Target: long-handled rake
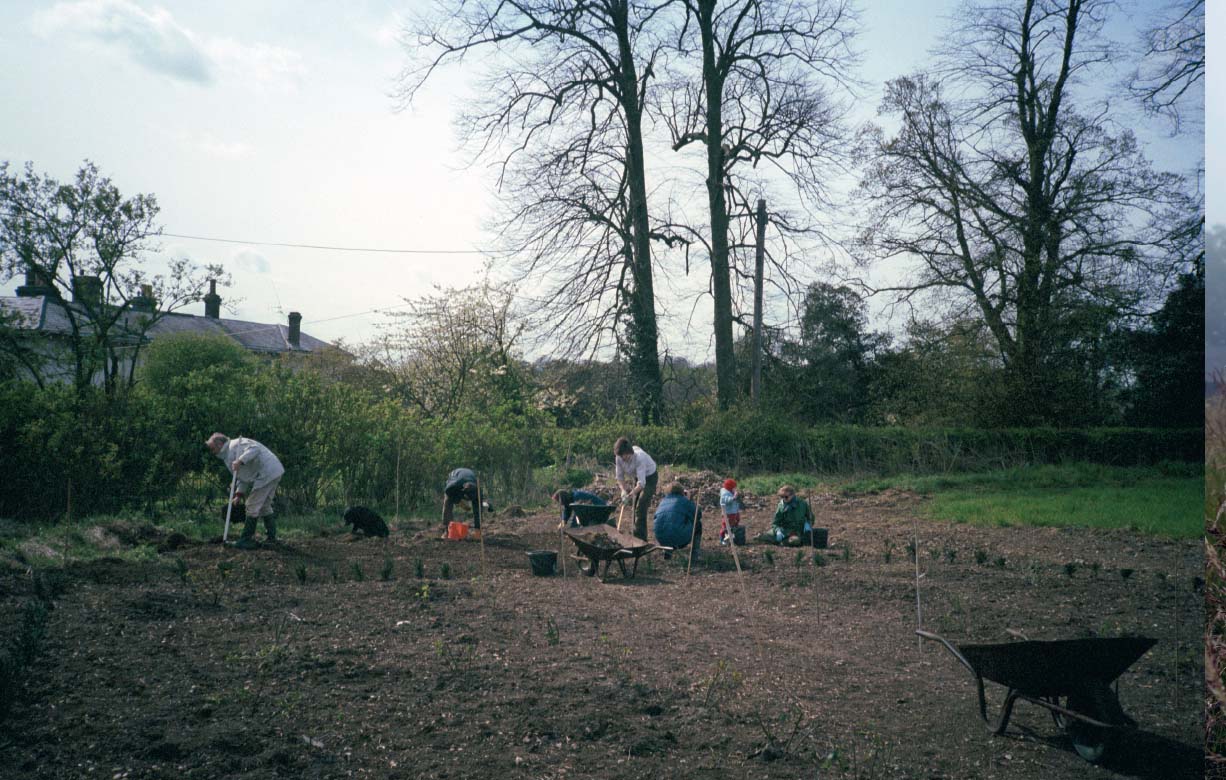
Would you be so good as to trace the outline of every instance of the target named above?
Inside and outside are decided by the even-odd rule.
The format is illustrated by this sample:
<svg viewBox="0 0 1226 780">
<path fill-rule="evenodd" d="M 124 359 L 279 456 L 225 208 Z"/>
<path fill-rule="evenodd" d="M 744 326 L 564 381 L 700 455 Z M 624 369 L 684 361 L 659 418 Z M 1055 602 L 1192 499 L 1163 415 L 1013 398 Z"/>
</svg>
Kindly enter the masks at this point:
<svg viewBox="0 0 1226 780">
<path fill-rule="evenodd" d="M 236 490 L 237 478 L 237 471 L 234 471 L 230 488 L 225 523 L 223 533 L 223 545 L 228 541 L 228 533 L 231 522 L 231 516 L 233 508 L 233 501 Z"/>
</svg>

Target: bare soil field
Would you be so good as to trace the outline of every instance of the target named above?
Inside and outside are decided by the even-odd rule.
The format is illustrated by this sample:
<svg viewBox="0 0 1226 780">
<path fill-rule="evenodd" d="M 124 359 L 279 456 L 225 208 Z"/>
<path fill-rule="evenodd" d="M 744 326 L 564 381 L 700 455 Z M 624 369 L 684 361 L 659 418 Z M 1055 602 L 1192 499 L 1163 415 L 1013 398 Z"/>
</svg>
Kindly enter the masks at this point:
<svg viewBox="0 0 1226 780">
<path fill-rule="evenodd" d="M 29 670 L 20 699 L 0 729 L 0 776 L 7 778 L 728 778 L 1193 778 L 1203 776 L 1203 615 L 1201 543 L 1078 530 L 977 528 L 914 519 L 920 499 L 902 492 L 863 497 L 815 496 L 814 511 L 830 532 L 831 549 L 799 551 L 755 545 L 743 549 L 743 588 L 729 552 L 716 544 L 717 519 L 707 519 L 702 559 L 687 578 L 684 555 L 644 557 L 635 579 L 581 577 L 568 559 L 565 577 L 533 577 L 525 552 L 560 547 L 556 514 L 488 520 L 484 544 L 439 540 L 437 527 L 401 526 L 386 543 L 338 534 L 244 552 L 211 544 L 191 544 L 146 565 L 106 559 L 67 567 L 39 658 Z M 958 641 L 1009 642 L 1008 628 L 1042 639 L 1144 634 L 1160 641 L 1119 680 L 1122 706 L 1139 723 L 1097 767 L 1081 760 L 1045 710 L 1021 701 L 1006 736 L 992 736 L 977 717 L 974 680 L 941 646 L 916 646 L 915 565 L 906 547 L 918 527 L 924 626 Z M 1 625 L 7 625 L 31 589 L 30 576 L 13 566 L 0 575 Z M 769 525 L 769 509 L 750 501 L 746 519 L 753 533 Z M 1000 704 L 1003 689 L 990 686 L 990 704 Z"/>
</svg>

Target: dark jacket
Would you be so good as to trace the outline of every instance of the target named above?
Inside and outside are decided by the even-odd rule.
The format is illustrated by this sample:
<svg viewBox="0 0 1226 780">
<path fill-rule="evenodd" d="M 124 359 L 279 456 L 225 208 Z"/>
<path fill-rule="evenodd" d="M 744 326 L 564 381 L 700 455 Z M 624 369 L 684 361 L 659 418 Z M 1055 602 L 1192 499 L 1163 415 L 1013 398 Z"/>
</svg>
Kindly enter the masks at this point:
<svg viewBox="0 0 1226 780">
<path fill-rule="evenodd" d="M 808 503 L 797 494 L 788 502 L 780 501 L 773 519 L 772 529 L 781 529 L 785 535 L 803 535 L 805 531 L 805 524 L 809 523 L 812 528 L 814 518 Z"/>
<path fill-rule="evenodd" d="M 683 495 L 667 494 L 660 500 L 654 515 L 653 531 L 659 545 L 676 548 L 686 547 L 690 542 L 693 532 L 693 525 L 695 518 L 695 504 Z M 701 520 L 701 509 L 697 515 Z"/>
<path fill-rule="evenodd" d="M 446 483 L 444 492 L 453 499 L 466 498 L 472 501 L 476 501 L 476 488 L 470 490 L 468 495 L 464 495 L 463 486 L 466 483 L 473 483 L 475 486 L 477 479 L 475 473 L 470 469 L 461 467 L 453 470 L 449 475 Z"/>
</svg>

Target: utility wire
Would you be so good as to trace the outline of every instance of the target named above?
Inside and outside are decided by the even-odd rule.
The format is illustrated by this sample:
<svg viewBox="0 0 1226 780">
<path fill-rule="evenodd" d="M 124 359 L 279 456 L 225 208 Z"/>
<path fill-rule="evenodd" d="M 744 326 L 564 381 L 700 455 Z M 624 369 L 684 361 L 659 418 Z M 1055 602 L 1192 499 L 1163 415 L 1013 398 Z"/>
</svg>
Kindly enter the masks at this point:
<svg viewBox="0 0 1226 780">
<path fill-rule="evenodd" d="M 486 250 L 456 250 L 400 249 L 361 247 L 350 247 L 279 242 L 250 241 L 233 239 L 201 236 L 163 232 L 160 236 L 211 242 L 246 245 L 282 247 L 334 251 L 376 253 L 421 254 L 467 254 L 488 255 L 493 253 Z"/>
</svg>

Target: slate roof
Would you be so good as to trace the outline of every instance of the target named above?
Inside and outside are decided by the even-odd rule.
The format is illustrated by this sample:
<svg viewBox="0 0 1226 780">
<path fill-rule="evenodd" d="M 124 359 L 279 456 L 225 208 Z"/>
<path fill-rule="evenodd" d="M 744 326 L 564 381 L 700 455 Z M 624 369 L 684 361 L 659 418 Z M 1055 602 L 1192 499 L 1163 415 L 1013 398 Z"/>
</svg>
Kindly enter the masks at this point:
<svg viewBox="0 0 1226 780">
<path fill-rule="evenodd" d="M 288 342 L 288 324 L 268 324 L 234 319 L 214 318 L 180 313 L 171 313 L 164 316 L 148 331 L 147 336 L 152 339 L 177 333 L 193 333 L 229 336 L 246 348 L 254 352 L 275 353 L 295 351 Z M 0 310 L 17 317 L 18 327 L 48 334 L 66 334 L 71 332 L 70 320 L 61 306 L 43 296 L 29 297 L 0 297 Z M 321 350 L 330 345 L 301 331 L 297 351 L 312 352 Z M 141 312 L 128 312 L 124 317 L 132 319 L 142 316 Z"/>
</svg>

